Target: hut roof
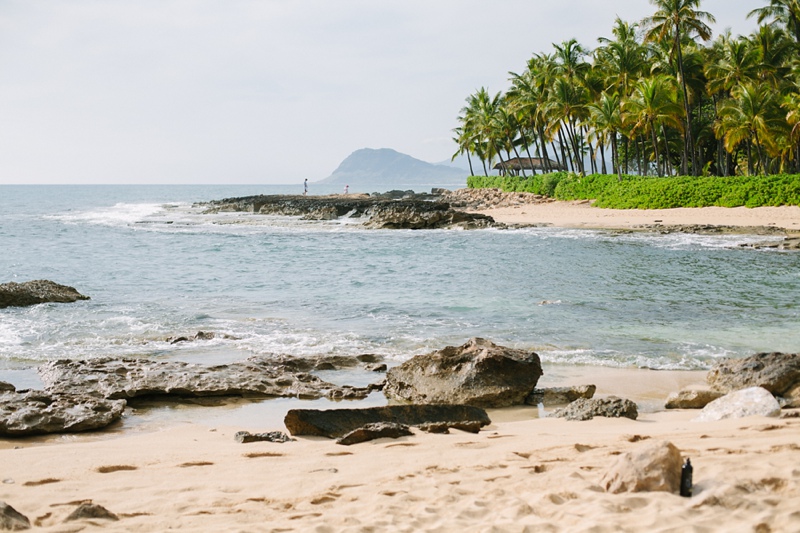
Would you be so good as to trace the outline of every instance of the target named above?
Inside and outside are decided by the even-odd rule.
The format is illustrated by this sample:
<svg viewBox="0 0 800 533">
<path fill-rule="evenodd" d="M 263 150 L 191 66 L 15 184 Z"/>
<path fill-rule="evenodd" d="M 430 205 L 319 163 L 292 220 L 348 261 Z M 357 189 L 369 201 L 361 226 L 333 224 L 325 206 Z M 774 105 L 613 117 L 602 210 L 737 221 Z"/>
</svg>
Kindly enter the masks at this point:
<svg viewBox="0 0 800 533">
<path fill-rule="evenodd" d="M 496 170 L 502 169 L 519 170 L 523 168 L 527 170 L 544 170 L 544 158 L 512 158 L 502 163 L 498 163 L 492 168 Z M 550 168 L 556 170 L 563 170 L 563 167 L 555 161 L 548 159 Z"/>
</svg>

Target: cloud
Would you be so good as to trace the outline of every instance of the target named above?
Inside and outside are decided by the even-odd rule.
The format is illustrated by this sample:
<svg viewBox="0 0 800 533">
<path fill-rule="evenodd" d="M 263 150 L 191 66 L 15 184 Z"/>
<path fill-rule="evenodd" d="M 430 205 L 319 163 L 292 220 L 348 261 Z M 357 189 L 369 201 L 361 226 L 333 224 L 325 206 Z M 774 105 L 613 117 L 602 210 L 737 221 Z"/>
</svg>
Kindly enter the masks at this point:
<svg viewBox="0 0 800 533">
<path fill-rule="evenodd" d="M 432 162 L 450 158 L 449 136 L 465 97 L 481 85 L 500 91 L 507 86 L 508 71 L 521 70 L 532 53 L 549 50 L 550 44 L 574 37 L 592 48 L 598 35 L 609 35 L 615 14 L 632 21 L 652 12 L 652 6 L 640 0 L 576 0 L 553 3 L 507 0 L 489 3 L 472 0 L 372 0 L 139 0 L 135 2 L 10 0 L 0 3 L 0 154 L 0 183 L 218 183 L 293 182 L 326 177 L 350 152 L 363 147 L 390 147 Z M 721 24 L 738 23 L 747 31 L 744 14 L 754 7 L 709 0 L 704 7 L 716 12 Z"/>
</svg>

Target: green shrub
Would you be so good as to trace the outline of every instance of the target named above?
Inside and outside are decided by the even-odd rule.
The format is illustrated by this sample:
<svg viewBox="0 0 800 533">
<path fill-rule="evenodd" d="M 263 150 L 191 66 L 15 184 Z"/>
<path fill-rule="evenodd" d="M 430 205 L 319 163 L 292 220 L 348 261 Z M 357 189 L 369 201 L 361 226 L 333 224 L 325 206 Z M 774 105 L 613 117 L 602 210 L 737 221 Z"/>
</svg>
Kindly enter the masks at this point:
<svg viewBox="0 0 800 533">
<path fill-rule="evenodd" d="M 560 172 L 543 175 L 539 174 L 525 178 L 509 176 L 471 177 L 466 180 L 469 188 L 498 188 L 508 192 L 529 192 L 564 200 L 594 200 L 598 207 L 622 209 L 654 209 L 715 206 L 731 207 L 744 206 L 750 207 L 792 205 L 800 205 L 800 175 L 709 177 L 680 176 L 663 178 L 626 175 L 621 176 L 596 174 L 584 176 L 566 172 Z"/>
</svg>

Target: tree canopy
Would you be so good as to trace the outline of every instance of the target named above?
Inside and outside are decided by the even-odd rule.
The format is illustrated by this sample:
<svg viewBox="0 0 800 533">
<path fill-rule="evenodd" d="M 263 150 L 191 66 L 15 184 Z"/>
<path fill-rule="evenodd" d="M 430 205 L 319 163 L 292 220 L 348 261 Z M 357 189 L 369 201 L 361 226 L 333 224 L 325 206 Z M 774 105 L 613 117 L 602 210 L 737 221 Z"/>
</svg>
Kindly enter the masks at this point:
<svg viewBox="0 0 800 533">
<path fill-rule="evenodd" d="M 509 89 L 492 94 L 485 86 L 467 97 L 454 132 L 459 154 L 468 155 L 473 173 L 480 168 L 486 176 L 497 162 L 502 173 L 525 172 L 525 165 L 507 166 L 503 162 L 524 157 L 540 160 L 544 172 L 561 168 L 582 174 L 600 172 L 666 176 L 683 175 L 744 175 L 800 172 L 800 0 L 773 0 L 748 14 L 762 24 L 749 35 L 733 37 L 728 31 L 712 39 L 713 14 L 701 10 L 701 0 L 650 0 L 655 13 L 641 21 L 616 20 L 609 37 L 600 38 L 592 51 L 573 39 L 553 44 L 552 51 L 534 54 L 520 73 L 509 72 Z"/>
</svg>

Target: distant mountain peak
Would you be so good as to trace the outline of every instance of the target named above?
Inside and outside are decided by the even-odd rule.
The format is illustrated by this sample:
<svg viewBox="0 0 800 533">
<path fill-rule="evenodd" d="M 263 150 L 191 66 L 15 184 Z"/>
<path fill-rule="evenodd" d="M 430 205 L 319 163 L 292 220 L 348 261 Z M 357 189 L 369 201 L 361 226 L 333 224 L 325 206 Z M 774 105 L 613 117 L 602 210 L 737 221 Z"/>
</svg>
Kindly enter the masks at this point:
<svg viewBox="0 0 800 533">
<path fill-rule="evenodd" d="M 429 163 L 389 148 L 374 149 L 370 148 L 363 148 L 355 151 L 342 161 L 333 173 L 320 183 L 348 185 L 355 187 L 372 188 L 372 190 L 398 188 L 415 185 L 428 186 L 465 187 L 468 172 L 453 167 Z"/>
</svg>

